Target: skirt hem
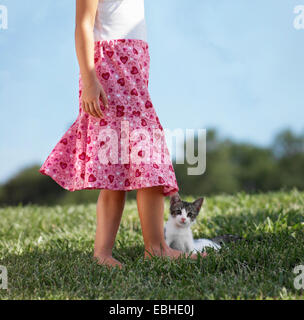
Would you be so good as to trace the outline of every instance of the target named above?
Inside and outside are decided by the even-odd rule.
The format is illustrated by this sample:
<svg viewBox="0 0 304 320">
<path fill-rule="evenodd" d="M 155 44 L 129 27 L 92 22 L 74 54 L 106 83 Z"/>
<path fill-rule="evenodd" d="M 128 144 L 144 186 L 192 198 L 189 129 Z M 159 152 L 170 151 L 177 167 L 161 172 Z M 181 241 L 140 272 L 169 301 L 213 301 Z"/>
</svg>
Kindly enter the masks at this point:
<svg viewBox="0 0 304 320">
<path fill-rule="evenodd" d="M 179 189 L 170 185 L 165 184 L 167 183 L 161 184 L 161 183 L 146 185 L 141 187 L 135 188 L 137 187 L 125 188 L 110 188 L 105 186 L 95 187 L 85 186 L 78 188 L 70 188 L 66 186 L 63 185 L 60 180 L 53 176 L 49 174 L 47 174 L 42 168 L 38 171 L 42 174 L 51 178 L 61 187 L 66 190 L 70 192 L 85 190 L 103 190 L 103 189 L 107 190 L 126 191 L 130 191 L 142 189 L 152 187 L 159 186 L 163 186 L 163 195 L 167 197 L 172 195 L 178 192 L 180 190 Z M 164 189 L 165 187 L 170 188 L 171 188 L 169 191 L 165 192 Z"/>
</svg>

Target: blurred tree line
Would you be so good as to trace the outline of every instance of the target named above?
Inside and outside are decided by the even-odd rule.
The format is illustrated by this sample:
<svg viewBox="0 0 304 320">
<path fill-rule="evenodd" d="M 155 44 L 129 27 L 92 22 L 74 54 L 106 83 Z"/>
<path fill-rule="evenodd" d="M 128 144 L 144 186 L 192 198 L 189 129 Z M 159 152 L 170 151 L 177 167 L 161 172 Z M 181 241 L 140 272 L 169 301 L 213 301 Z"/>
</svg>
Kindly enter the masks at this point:
<svg viewBox="0 0 304 320">
<path fill-rule="evenodd" d="M 207 164 L 206 171 L 203 175 L 195 176 L 187 175 L 187 168 L 192 167 L 187 164 L 174 164 L 177 179 L 180 189 L 180 195 L 208 195 L 222 193 L 232 194 L 238 191 L 243 191 L 251 193 L 296 188 L 304 191 L 304 134 L 296 135 L 290 130 L 284 130 L 275 137 L 271 145 L 266 148 L 251 144 L 235 142 L 229 139 L 220 138 L 216 130 L 211 129 L 207 131 Z M 0 187 L 0 205 L 13 205 L 33 203 L 47 205 L 71 203 L 85 203 L 97 201 L 99 190 L 86 190 L 70 192 L 63 189 L 49 177 L 43 175 L 38 172 L 40 165 L 36 165 L 23 170 Z M 136 191 L 128 192 L 128 197 L 136 198 Z M 197 136 L 195 145 L 197 150 Z"/>
<path fill-rule="evenodd" d="M 176 165 L 175 168 L 178 181 L 181 185 L 183 194 L 189 194 L 198 195 L 224 193 L 230 194 L 240 191 L 244 191 L 250 193 L 262 192 L 296 188 L 300 190 L 304 190 L 304 135 L 295 135 L 291 130 L 284 130 L 275 137 L 272 143 L 269 147 L 265 148 L 246 143 L 238 143 L 228 139 L 221 139 L 216 130 L 207 130 L 207 151 L 206 172 L 200 176 L 193 176 L 187 175 L 187 165 Z"/>
</svg>

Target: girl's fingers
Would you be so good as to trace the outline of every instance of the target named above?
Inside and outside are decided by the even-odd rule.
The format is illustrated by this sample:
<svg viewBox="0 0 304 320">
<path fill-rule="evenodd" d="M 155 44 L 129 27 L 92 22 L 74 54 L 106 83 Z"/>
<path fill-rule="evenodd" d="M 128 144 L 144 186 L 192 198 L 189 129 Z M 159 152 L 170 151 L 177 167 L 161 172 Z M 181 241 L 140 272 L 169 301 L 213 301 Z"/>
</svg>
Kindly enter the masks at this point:
<svg viewBox="0 0 304 320">
<path fill-rule="evenodd" d="M 99 117 L 95 110 L 94 103 L 92 102 L 90 103 L 89 104 L 90 113 L 93 117 L 97 117 L 98 118 Z"/>
<path fill-rule="evenodd" d="M 103 113 L 100 107 L 99 99 L 98 101 L 96 98 L 96 101 L 90 102 L 82 101 L 82 108 L 84 111 L 84 112 L 89 114 L 94 117 L 101 118 L 103 117 Z"/>
<path fill-rule="evenodd" d="M 85 113 L 88 113 L 87 108 L 86 110 L 86 105 L 85 101 L 82 101 L 82 108 Z"/>
<path fill-rule="evenodd" d="M 90 115 L 92 115 L 90 108 L 90 106 L 88 102 L 85 102 L 85 106 L 86 112 Z"/>
<path fill-rule="evenodd" d="M 102 113 L 101 109 L 97 100 L 96 100 L 93 102 L 94 108 L 99 117 L 101 118 L 103 117 L 103 113 Z"/>
<path fill-rule="evenodd" d="M 88 103 L 84 101 L 84 110 L 86 113 L 91 115 L 91 111 Z"/>
<path fill-rule="evenodd" d="M 102 99 L 103 105 L 107 108 L 109 108 L 108 104 L 108 100 L 106 95 L 103 89 L 100 91 L 100 95 Z"/>
</svg>

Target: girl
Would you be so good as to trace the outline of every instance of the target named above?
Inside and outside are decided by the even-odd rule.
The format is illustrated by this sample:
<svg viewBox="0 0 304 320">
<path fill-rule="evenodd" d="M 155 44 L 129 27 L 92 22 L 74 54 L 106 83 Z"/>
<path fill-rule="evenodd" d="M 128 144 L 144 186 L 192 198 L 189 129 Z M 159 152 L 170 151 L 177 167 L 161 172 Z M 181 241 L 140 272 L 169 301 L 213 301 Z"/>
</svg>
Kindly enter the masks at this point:
<svg viewBox="0 0 304 320">
<path fill-rule="evenodd" d="M 150 60 L 146 35 L 144 8 L 144 0 L 76 0 L 76 20 L 75 39 L 77 56 L 80 68 L 79 89 L 79 116 L 52 151 L 40 169 L 41 173 L 49 176 L 65 189 L 71 191 L 87 189 L 101 189 L 97 203 L 97 222 L 94 255 L 99 264 L 122 267 L 121 263 L 112 257 L 112 250 L 123 212 L 127 191 L 137 190 L 137 202 L 145 248 L 145 258 L 155 255 L 177 258 L 184 254 L 180 251 L 171 249 L 165 242 L 163 229 L 164 211 L 164 196 L 171 196 L 179 190 L 167 147 L 164 141 L 164 132 L 151 101 L 148 90 Z M 191 258 L 196 259 L 196 255 L 192 253 Z"/>
</svg>

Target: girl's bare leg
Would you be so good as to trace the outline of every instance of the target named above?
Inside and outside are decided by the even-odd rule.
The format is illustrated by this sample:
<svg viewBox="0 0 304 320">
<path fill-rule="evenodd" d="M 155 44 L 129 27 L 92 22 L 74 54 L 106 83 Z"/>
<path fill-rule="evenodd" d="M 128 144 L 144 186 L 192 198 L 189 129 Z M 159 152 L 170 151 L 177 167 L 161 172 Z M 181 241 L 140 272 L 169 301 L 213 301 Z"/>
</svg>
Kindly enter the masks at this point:
<svg viewBox="0 0 304 320">
<path fill-rule="evenodd" d="M 148 258 L 152 256 L 165 256 L 173 258 L 180 258 L 183 254 L 186 258 L 189 255 L 181 251 L 170 248 L 167 244 L 164 237 L 164 196 L 162 192 L 163 186 L 158 186 L 156 187 L 152 187 L 140 189 L 137 192 L 137 204 L 141 223 L 144 242 L 145 248 L 145 258 Z M 194 254 L 191 254 L 190 258 L 196 259 L 198 255 Z M 201 256 L 206 256 L 202 252 Z"/>
<path fill-rule="evenodd" d="M 104 264 L 108 266 L 117 266 L 121 268 L 122 264 L 117 260 L 112 257 L 112 250 L 120 223 L 124 207 L 126 195 L 126 191 L 102 190 L 101 191 L 98 198 L 96 211 L 97 213 L 97 223 L 95 241 L 94 256 L 97 260 L 99 264 Z"/>
</svg>

